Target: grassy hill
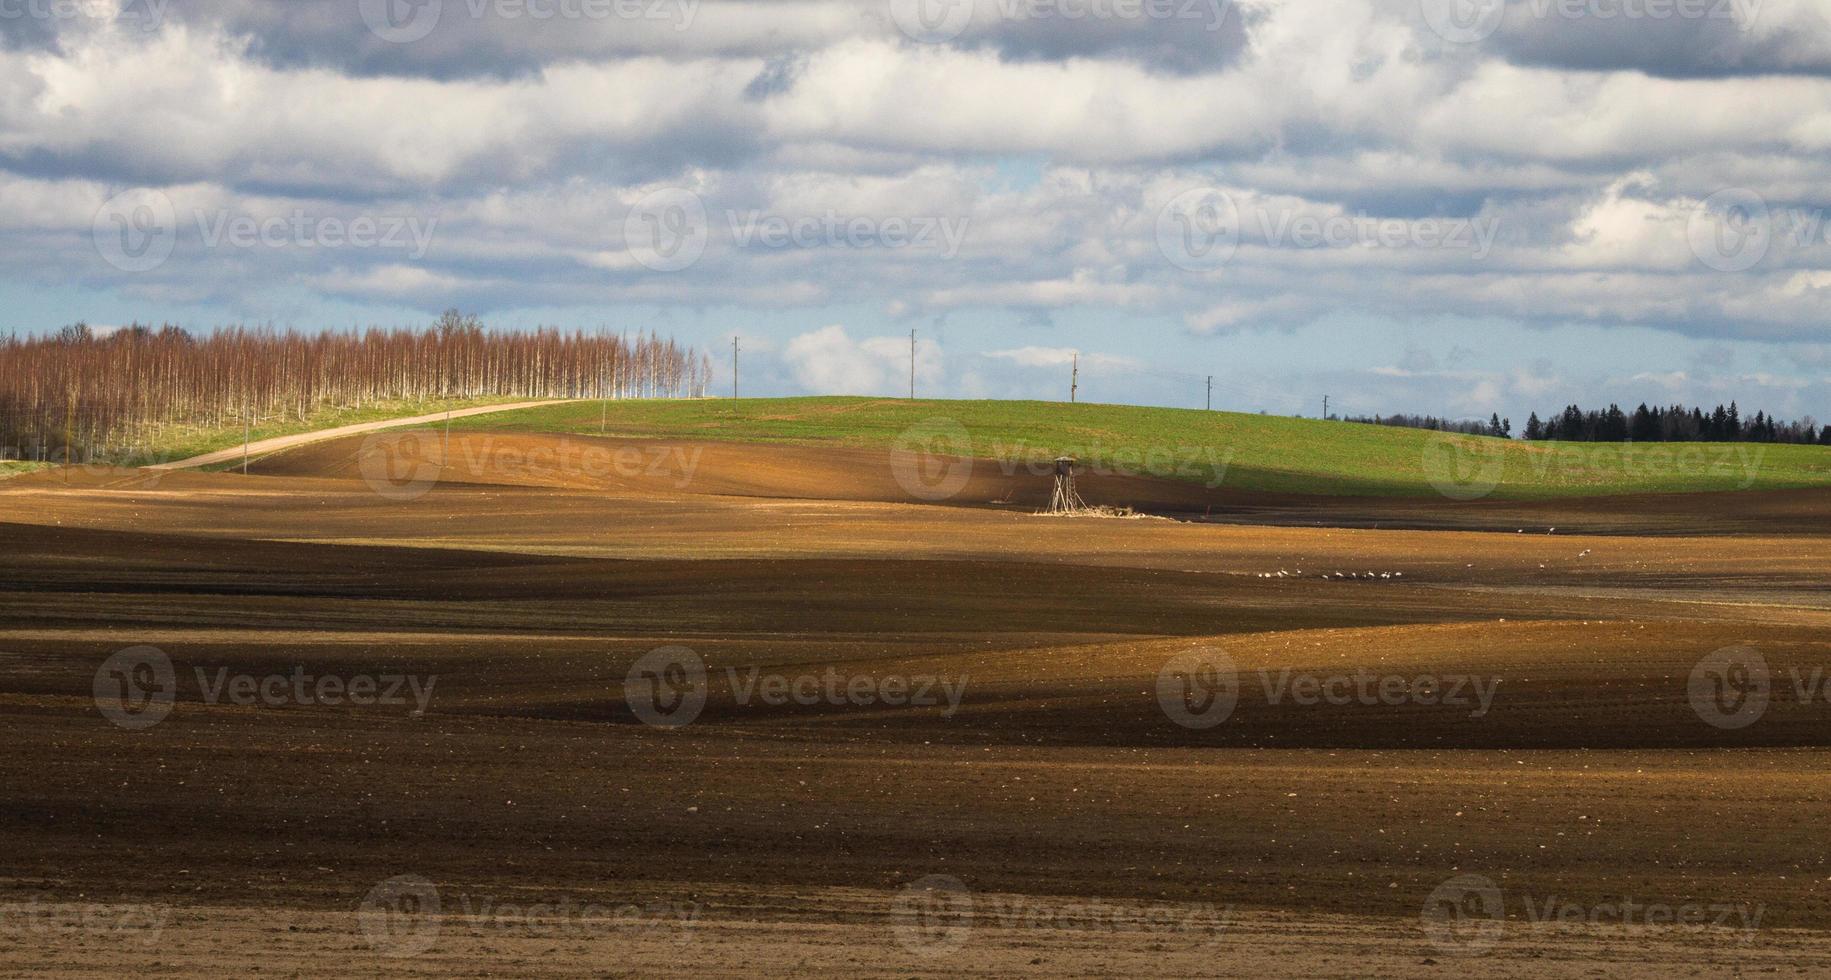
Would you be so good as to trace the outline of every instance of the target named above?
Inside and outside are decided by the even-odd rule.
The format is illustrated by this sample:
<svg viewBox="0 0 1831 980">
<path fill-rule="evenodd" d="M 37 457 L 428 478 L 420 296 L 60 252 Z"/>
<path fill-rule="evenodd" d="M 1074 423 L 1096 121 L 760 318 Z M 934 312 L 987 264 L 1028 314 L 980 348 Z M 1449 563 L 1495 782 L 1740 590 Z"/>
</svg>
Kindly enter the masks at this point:
<svg viewBox="0 0 1831 980">
<path fill-rule="evenodd" d="M 1831 487 L 1831 448 L 1739 443 L 1635 444 L 1531 443 L 1350 423 L 1234 413 L 1126 406 L 1023 401 L 951 401 L 821 397 L 742 400 L 581 402 L 461 420 L 453 428 L 598 434 L 630 437 L 917 449 L 998 459 L 1010 466 L 1069 453 L 1092 465 L 1248 490 L 1335 495 L 1533 498 L 1632 493 Z"/>
</svg>

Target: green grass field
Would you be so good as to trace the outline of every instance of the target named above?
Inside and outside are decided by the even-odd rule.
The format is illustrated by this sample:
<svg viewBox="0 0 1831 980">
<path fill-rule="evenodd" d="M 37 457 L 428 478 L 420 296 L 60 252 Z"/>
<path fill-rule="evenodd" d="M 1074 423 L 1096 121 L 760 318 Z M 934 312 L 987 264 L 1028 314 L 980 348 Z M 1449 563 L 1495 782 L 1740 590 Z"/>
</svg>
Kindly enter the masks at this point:
<svg viewBox="0 0 1831 980">
<path fill-rule="evenodd" d="M 1831 448 L 1740 443 L 1632 444 L 1530 443 L 1342 422 L 1192 410 L 1024 401 L 946 401 L 823 397 L 743 400 L 580 402 L 462 420 L 453 427 L 476 431 L 534 431 L 640 437 L 881 448 L 926 448 L 938 452 L 1027 462 L 1069 454 L 1091 464 L 1123 471 L 1200 481 L 1244 490 L 1331 495 L 1497 497 L 1526 498 L 1656 492 L 1723 491 L 1831 486 Z"/>
</svg>

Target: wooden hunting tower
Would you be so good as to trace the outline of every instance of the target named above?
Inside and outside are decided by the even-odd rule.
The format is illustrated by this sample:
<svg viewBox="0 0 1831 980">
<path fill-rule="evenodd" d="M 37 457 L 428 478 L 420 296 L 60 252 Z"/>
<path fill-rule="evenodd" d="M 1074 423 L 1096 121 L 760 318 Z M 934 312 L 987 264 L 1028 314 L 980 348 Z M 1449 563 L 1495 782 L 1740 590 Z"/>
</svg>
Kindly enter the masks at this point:
<svg viewBox="0 0 1831 980">
<path fill-rule="evenodd" d="M 1054 486 L 1051 501 L 1045 513 L 1050 514 L 1072 514 L 1086 510 L 1087 506 L 1078 493 L 1075 482 L 1075 467 L 1077 462 L 1073 457 L 1063 456 L 1055 459 Z"/>
</svg>

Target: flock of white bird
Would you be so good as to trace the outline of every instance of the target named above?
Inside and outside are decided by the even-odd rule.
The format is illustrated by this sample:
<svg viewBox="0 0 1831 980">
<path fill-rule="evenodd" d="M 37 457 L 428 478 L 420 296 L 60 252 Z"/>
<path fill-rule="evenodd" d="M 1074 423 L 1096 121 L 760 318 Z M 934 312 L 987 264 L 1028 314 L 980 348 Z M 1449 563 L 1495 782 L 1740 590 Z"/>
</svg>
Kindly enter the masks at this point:
<svg viewBox="0 0 1831 980">
<path fill-rule="evenodd" d="M 1336 571 L 1332 573 L 1322 573 L 1320 577 L 1324 579 L 1390 579 L 1403 577 L 1404 572 L 1385 572 L 1381 573 L 1369 572 L 1361 573 Z M 1266 572 L 1256 573 L 1257 577 L 1264 579 L 1295 577 L 1303 576 L 1303 572 L 1299 569 L 1293 572 L 1282 569 L 1274 573 Z"/>
</svg>

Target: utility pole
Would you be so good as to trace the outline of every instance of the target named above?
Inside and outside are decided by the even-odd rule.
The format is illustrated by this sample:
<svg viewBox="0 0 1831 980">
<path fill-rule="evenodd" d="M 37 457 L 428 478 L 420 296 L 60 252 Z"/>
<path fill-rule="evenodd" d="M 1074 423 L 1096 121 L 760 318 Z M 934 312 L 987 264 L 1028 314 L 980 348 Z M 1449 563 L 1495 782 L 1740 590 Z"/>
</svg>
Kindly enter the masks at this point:
<svg viewBox="0 0 1831 980">
<path fill-rule="evenodd" d="M 738 397 L 739 388 L 738 383 L 738 356 L 740 348 L 738 336 L 734 334 L 732 345 L 733 394 L 734 408 Z"/>
<path fill-rule="evenodd" d="M 68 405 L 65 418 L 65 429 L 66 443 L 63 470 L 64 483 L 68 485 L 69 481 L 70 465 L 72 461 L 75 420 L 77 404 L 77 394 L 75 388 L 70 388 L 68 395 Z"/>
<path fill-rule="evenodd" d="M 242 475 L 248 476 L 251 435 L 252 412 L 251 407 L 251 390 L 245 394 L 244 405 L 244 452 L 242 464 Z"/>
<path fill-rule="evenodd" d="M 1329 396 L 1325 395 L 1323 409 L 1322 419 L 1326 421 L 1329 419 L 1329 413 L 1328 408 L 1330 399 Z"/>
<path fill-rule="evenodd" d="M 915 379 L 916 373 L 916 352 L 917 348 L 916 335 L 916 330 L 912 329 L 911 334 L 910 379 L 910 399 L 915 401 L 916 393 L 916 383 Z"/>
<path fill-rule="evenodd" d="M 1207 376 L 1207 410 L 1212 412 L 1213 375 Z"/>
<path fill-rule="evenodd" d="M 1071 404 L 1078 400 L 1078 350 L 1073 355 L 1071 379 Z"/>
</svg>

